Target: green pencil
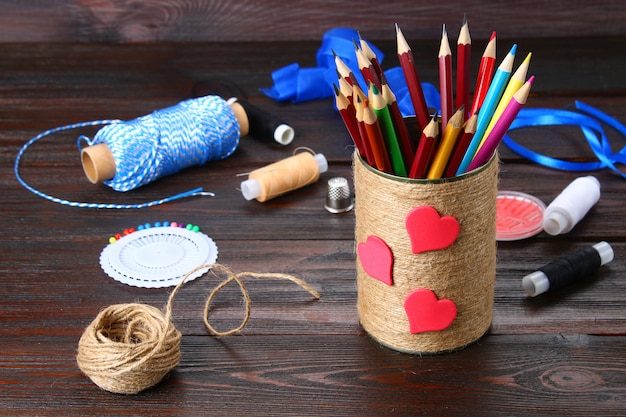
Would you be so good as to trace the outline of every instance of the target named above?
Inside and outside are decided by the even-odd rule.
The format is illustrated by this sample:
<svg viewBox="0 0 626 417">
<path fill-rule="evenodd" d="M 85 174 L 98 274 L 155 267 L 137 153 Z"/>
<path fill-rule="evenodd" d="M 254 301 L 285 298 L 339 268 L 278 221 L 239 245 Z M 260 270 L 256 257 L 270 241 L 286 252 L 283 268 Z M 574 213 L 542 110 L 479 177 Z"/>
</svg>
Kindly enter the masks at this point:
<svg viewBox="0 0 626 417">
<path fill-rule="evenodd" d="M 378 89 L 374 83 L 370 83 L 368 95 L 372 107 L 377 116 L 389 154 L 389 156 L 394 174 L 403 177 L 407 177 L 408 173 L 405 165 L 404 160 L 391 114 L 385 99 L 380 93 Z"/>
</svg>

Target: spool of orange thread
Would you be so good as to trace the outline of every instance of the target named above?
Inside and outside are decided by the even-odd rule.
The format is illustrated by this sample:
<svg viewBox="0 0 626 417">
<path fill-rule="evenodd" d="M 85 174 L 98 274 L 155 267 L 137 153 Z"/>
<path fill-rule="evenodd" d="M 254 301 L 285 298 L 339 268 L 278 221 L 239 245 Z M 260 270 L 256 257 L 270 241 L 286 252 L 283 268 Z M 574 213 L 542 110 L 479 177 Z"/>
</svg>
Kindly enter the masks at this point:
<svg viewBox="0 0 626 417">
<path fill-rule="evenodd" d="M 241 190 L 243 195 L 246 200 L 256 199 L 260 202 L 264 202 L 286 193 L 300 188 L 315 182 L 319 179 L 320 174 L 327 171 L 328 165 L 325 156 L 319 153 L 315 154 L 312 152 L 301 152 L 289 157 L 253 171 L 248 174 L 248 180 L 241 182 Z"/>
</svg>

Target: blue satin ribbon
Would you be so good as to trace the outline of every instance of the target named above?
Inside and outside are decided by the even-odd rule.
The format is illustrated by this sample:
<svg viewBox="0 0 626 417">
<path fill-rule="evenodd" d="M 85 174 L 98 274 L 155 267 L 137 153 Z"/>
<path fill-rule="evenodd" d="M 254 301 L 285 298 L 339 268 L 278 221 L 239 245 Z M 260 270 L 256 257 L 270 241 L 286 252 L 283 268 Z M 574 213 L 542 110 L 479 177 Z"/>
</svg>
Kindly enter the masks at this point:
<svg viewBox="0 0 626 417">
<path fill-rule="evenodd" d="M 511 125 L 509 131 L 527 127 L 568 125 L 579 126 L 585 138 L 598 160 L 590 162 L 575 162 L 561 160 L 537 153 L 513 141 L 507 134 L 502 140 L 513 152 L 541 165 L 555 169 L 571 171 L 588 171 L 609 168 L 626 179 L 626 175 L 615 164 L 626 164 L 626 146 L 614 154 L 601 124 L 614 128 L 626 141 L 626 127 L 617 120 L 597 109 L 576 100 L 575 107 L 578 112 L 565 110 L 538 108 L 523 108 Z M 301 68 L 296 62 L 271 73 L 275 85 L 268 89 L 259 89 L 265 94 L 276 101 L 290 101 L 294 103 L 333 96 L 333 83 L 338 82 L 333 52 L 338 55 L 351 70 L 361 86 L 367 85 L 360 72 L 353 44 L 359 37 L 358 31 L 347 28 L 336 28 L 328 31 L 324 36 L 316 57 L 318 68 Z M 401 67 L 397 66 L 385 71 L 385 76 L 395 96 L 403 116 L 411 116 L 415 114 Z M 428 108 L 440 111 L 440 96 L 437 88 L 431 83 L 421 83 Z M 382 65 L 383 53 L 370 43 L 370 46 Z"/>
<path fill-rule="evenodd" d="M 626 140 L 626 127 L 614 118 L 593 107 L 576 100 L 575 107 L 579 112 L 565 110 L 538 108 L 523 108 L 511 125 L 508 131 L 528 127 L 569 125 L 579 127 L 598 161 L 576 162 L 561 160 L 532 151 L 514 141 L 506 134 L 503 139 L 503 143 L 509 147 L 515 153 L 541 165 L 556 169 L 570 171 L 588 171 L 609 168 L 626 179 L 626 174 L 619 169 L 615 164 L 626 164 L 626 146 L 614 154 L 601 123 L 605 124 L 614 129 Z"/>
<path fill-rule="evenodd" d="M 355 52 L 354 42 L 360 38 L 356 30 L 348 28 L 336 28 L 330 30 L 323 35 L 322 43 L 316 54 L 317 67 L 309 68 L 301 68 L 298 63 L 292 63 L 273 72 L 272 77 L 274 84 L 271 88 L 261 88 L 260 91 L 276 101 L 288 101 L 296 103 L 333 96 L 333 84 L 337 82 L 337 75 L 334 54 L 340 57 L 343 62 L 351 69 L 360 86 L 365 90 L 367 85 L 360 71 Z M 384 71 L 390 87 L 394 93 L 400 109 L 404 116 L 410 116 L 415 114 L 400 66 Z M 421 83 L 428 107 L 439 110 L 440 104 L 438 91 L 434 85 L 427 83 Z M 372 44 L 368 43 L 382 65 L 384 54 Z"/>
</svg>

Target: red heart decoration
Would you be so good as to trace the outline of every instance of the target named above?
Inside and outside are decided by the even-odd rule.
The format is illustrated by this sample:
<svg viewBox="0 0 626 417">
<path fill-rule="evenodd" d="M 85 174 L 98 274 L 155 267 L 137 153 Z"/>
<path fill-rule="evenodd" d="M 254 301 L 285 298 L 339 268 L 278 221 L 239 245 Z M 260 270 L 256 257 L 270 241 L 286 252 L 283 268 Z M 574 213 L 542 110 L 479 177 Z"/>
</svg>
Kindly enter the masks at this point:
<svg viewBox="0 0 626 417">
<path fill-rule="evenodd" d="M 393 257 L 391 250 L 383 239 L 376 236 L 368 236 L 365 243 L 359 243 L 357 249 L 358 254 L 361 264 L 365 272 L 372 277 L 388 285 L 392 285 L 393 281 L 392 277 Z"/>
<path fill-rule="evenodd" d="M 440 216 L 438 212 L 431 206 L 421 206 L 410 211 L 405 220 L 407 231 L 410 239 L 412 251 L 415 254 L 428 251 L 443 249 L 452 245 L 458 236 L 460 227 L 457 219 L 451 216 Z"/>
<path fill-rule="evenodd" d="M 457 308 L 453 301 L 446 299 L 438 300 L 434 292 L 429 289 L 421 288 L 413 291 L 406 297 L 404 307 L 409 321 L 411 334 L 415 334 L 423 332 L 436 331 L 443 330 L 450 326 L 456 317 L 457 313 Z"/>
</svg>

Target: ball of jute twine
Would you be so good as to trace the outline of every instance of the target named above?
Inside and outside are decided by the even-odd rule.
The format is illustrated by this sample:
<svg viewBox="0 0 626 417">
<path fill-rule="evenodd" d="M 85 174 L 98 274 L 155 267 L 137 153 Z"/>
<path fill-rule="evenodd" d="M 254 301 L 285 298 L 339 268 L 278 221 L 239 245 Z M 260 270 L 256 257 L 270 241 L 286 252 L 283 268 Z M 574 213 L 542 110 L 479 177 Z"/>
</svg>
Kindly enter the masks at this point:
<svg viewBox="0 0 626 417">
<path fill-rule="evenodd" d="M 491 323 L 494 291 L 496 263 L 495 217 L 499 160 L 496 155 L 486 166 L 462 176 L 435 181 L 403 179 L 382 174 L 365 165 L 356 153 L 354 160 L 355 206 L 356 225 L 355 238 L 357 244 L 365 242 L 368 236 L 376 236 L 384 240 L 393 253 L 393 285 L 389 286 L 367 275 L 357 258 L 358 314 L 363 328 L 380 343 L 396 350 L 411 353 L 437 353 L 459 349 L 477 340 L 487 331 Z M 460 231 L 455 243 L 444 249 L 413 254 L 405 222 L 407 214 L 417 206 L 432 206 L 443 216 L 453 216 L 460 222 Z M 441 331 L 411 334 L 404 306 L 405 297 L 418 287 L 432 290 L 439 299 L 451 299 L 457 306 L 457 316 L 449 327 Z"/>
<path fill-rule="evenodd" d="M 120 304 L 112 305 L 102 310 L 85 330 L 79 341 L 77 359 L 78 366 L 95 384 L 107 391 L 123 394 L 136 394 L 160 382 L 179 362 L 181 355 L 180 348 L 181 332 L 177 330 L 171 320 L 174 297 L 188 277 L 198 271 L 208 269 L 226 274 L 226 278 L 212 290 L 205 303 L 203 317 L 205 325 L 209 332 L 216 336 L 226 336 L 237 332 L 244 328 L 249 321 L 251 308 L 251 301 L 241 277 L 286 279 L 299 285 L 317 299 L 321 296 L 305 282 L 290 274 L 244 272 L 235 274 L 228 268 L 220 264 L 205 264 L 197 267 L 187 273 L 169 296 L 165 314 L 155 307 L 138 303 Z M 209 322 L 210 305 L 219 291 L 234 280 L 239 286 L 245 301 L 245 315 L 240 325 L 227 331 L 218 331 Z"/>
</svg>

